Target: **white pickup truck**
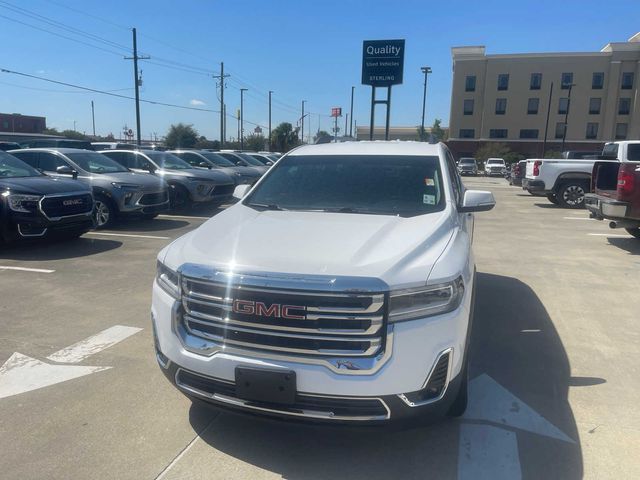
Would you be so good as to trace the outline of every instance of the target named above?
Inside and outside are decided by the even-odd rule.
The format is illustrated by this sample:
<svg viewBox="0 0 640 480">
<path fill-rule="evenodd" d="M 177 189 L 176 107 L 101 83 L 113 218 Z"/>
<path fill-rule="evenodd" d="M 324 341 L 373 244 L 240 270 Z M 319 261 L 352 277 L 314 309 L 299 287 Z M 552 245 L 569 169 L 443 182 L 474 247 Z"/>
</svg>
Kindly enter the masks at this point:
<svg viewBox="0 0 640 480">
<path fill-rule="evenodd" d="M 585 194 L 590 192 L 591 174 L 596 159 L 527 159 L 526 176 L 523 180 L 523 188 L 533 195 L 540 196 L 546 196 L 549 201 L 567 208 L 583 208 Z"/>
<path fill-rule="evenodd" d="M 465 190 L 452 156 L 445 144 L 431 145 L 421 142 L 344 142 L 300 147 L 282 157 L 254 186 L 242 185 L 233 193 L 240 201 L 163 249 L 158 256 L 158 274 L 153 287 L 152 318 L 157 360 L 168 379 L 187 396 L 222 408 L 270 416 L 331 422 L 370 423 L 441 415 L 460 416 L 465 410 L 467 398 L 467 352 L 473 315 L 475 266 L 472 248 L 474 212 L 490 210 L 496 202 L 490 192 Z"/>
</svg>

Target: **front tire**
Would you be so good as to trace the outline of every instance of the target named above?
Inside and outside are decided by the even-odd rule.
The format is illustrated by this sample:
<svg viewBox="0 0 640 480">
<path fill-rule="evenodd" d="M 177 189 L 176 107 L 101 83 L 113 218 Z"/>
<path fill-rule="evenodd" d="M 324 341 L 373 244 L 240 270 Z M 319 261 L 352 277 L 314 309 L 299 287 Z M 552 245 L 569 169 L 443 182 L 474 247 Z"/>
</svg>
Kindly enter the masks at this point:
<svg viewBox="0 0 640 480">
<path fill-rule="evenodd" d="M 558 199 L 555 194 L 547 194 L 546 196 L 549 201 L 550 202 L 555 205 L 559 205 L 559 203 Z"/>
<path fill-rule="evenodd" d="M 631 235 L 636 238 L 640 239 L 640 227 L 635 227 L 637 228 L 625 228 L 626 231 Z"/>
<path fill-rule="evenodd" d="M 170 190 L 171 196 L 170 200 L 171 202 L 171 208 L 176 211 L 182 211 L 187 209 L 191 206 L 191 202 L 188 191 L 183 187 L 179 185 L 172 185 Z"/>
<path fill-rule="evenodd" d="M 103 195 L 95 195 L 94 218 L 96 229 L 102 229 L 107 228 L 112 225 L 115 220 L 116 214 L 116 209 L 112 202 L 108 198 Z"/>
<path fill-rule="evenodd" d="M 559 202 L 562 207 L 575 209 L 584 208 L 584 196 L 589 190 L 583 182 L 567 182 L 561 186 L 556 196 Z"/>
</svg>

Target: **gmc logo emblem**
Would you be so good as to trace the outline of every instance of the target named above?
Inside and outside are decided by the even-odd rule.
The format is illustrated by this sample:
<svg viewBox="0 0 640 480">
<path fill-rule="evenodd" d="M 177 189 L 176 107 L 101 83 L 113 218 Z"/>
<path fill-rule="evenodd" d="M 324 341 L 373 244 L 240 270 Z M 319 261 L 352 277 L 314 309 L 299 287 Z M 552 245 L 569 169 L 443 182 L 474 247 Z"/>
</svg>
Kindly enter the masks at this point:
<svg viewBox="0 0 640 480">
<path fill-rule="evenodd" d="M 305 315 L 294 314 L 295 311 L 302 312 L 306 311 L 306 307 L 295 305 L 273 304 L 269 306 L 262 302 L 258 302 L 247 300 L 239 300 L 237 299 L 233 301 L 232 310 L 235 313 L 250 315 L 290 319 L 297 319 L 302 320 L 306 318 Z"/>
<path fill-rule="evenodd" d="M 65 206 L 80 205 L 84 204 L 83 200 L 79 199 L 74 199 L 70 200 L 63 200 L 62 204 Z"/>
</svg>

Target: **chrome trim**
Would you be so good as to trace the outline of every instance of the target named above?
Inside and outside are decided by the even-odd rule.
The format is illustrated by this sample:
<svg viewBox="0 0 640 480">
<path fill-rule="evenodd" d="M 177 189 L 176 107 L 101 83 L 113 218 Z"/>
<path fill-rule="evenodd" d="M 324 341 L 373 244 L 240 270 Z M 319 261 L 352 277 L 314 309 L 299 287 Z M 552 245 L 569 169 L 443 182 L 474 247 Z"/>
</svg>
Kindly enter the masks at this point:
<svg viewBox="0 0 640 480">
<path fill-rule="evenodd" d="M 160 191 L 156 191 L 152 192 L 144 191 L 140 192 L 140 197 L 136 201 L 134 205 L 144 208 L 151 207 L 155 207 L 164 205 L 170 203 L 169 194 L 167 190 L 162 190 Z M 144 195 L 152 195 L 160 193 L 166 193 L 166 199 L 164 202 L 151 204 L 141 204 L 140 201 Z"/>
<path fill-rule="evenodd" d="M 41 214 L 48 220 L 53 221 L 58 221 L 62 219 L 77 217 L 82 217 L 91 216 L 93 213 L 93 193 L 86 191 L 77 191 L 75 192 L 68 192 L 61 194 L 44 195 L 38 202 L 38 209 Z M 51 198 L 55 198 L 68 197 L 80 195 L 87 195 L 88 193 L 92 199 L 92 206 L 89 212 L 83 213 L 63 216 L 55 217 L 49 217 L 44 211 L 42 207 L 42 203 L 44 199 Z"/>
<path fill-rule="evenodd" d="M 392 355 L 393 350 L 394 328 L 392 324 L 386 326 L 386 348 L 374 357 L 343 357 L 339 356 L 326 358 L 290 355 L 283 353 L 257 352 L 226 345 L 222 345 L 201 337 L 192 335 L 181 323 L 179 311 L 182 303 L 175 301 L 171 310 L 173 332 L 179 339 L 183 349 L 191 353 L 209 357 L 213 357 L 219 353 L 237 356 L 243 358 L 252 358 L 258 360 L 269 360 L 301 364 L 322 366 L 337 374 L 344 375 L 358 375 L 362 376 L 375 374 L 388 362 Z"/>
<path fill-rule="evenodd" d="M 48 228 L 44 227 L 42 232 L 38 234 L 26 234 L 22 232 L 21 225 L 17 223 L 17 230 L 20 236 L 25 238 L 29 238 L 42 237 L 46 235 Z"/>
<path fill-rule="evenodd" d="M 412 402 L 403 394 L 399 394 L 397 395 L 404 403 L 410 407 L 420 407 L 440 401 L 443 398 L 447 391 L 449 386 L 453 361 L 453 346 L 440 352 L 432 366 L 430 371 L 420 390 L 426 388 L 438 362 L 443 356 L 449 354 L 449 359 L 447 367 L 447 374 L 444 387 L 441 393 L 438 397 L 418 402 Z"/>
<path fill-rule="evenodd" d="M 353 400 L 378 400 L 387 413 L 385 416 L 347 416 L 335 415 L 329 411 L 326 412 L 314 410 L 308 410 L 292 411 L 273 408 L 259 407 L 261 406 L 251 404 L 251 402 L 234 397 L 230 397 L 214 393 L 213 394 L 185 385 L 178 380 L 181 371 L 204 378 L 210 378 L 194 372 L 180 369 L 176 369 L 175 379 L 175 383 L 178 388 L 188 393 L 214 401 L 247 409 L 284 415 L 308 418 L 341 421 L 378 421 L 387 420 L 392 416 L 389 408 L 382 398 L 376 397 L 350 397 L 310 394 L 298 393 L 301 397 L 312 398 L 323 398 Z M 224 383 L 232 384 L 234 383 L 225 380 L 215 379 Z"/>
</svg>

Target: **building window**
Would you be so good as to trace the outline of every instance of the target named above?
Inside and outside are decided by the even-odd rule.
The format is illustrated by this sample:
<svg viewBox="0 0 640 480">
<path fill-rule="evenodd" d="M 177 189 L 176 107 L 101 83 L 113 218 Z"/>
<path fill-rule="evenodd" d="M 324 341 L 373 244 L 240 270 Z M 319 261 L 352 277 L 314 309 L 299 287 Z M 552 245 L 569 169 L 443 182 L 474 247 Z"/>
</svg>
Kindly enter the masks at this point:
<svg viewBox="0 0 640 480">
<path fill-rule="evenodd" d="M 564 135 L 565 128 L 565 124 L 562 122 L 558 122 L 557 124 L 556 122 L 555 133 L 555 138 L 558 139 L 562 139 Z"/>
<path fill-rule="evenodd" d="M 593 123 L 589 122 L 591 123 L 587 123 L 586 134 L 586 139 L 595 139 L 597 138 L 598 130 L 598 123 Z"/>
<path fill-rule="evenodd" d="M 566 97 L 560 97 L 559 100 L 558 110 L 558 114 L 565 114 L 568 112 L 569 104 L 569 99 Z"/>
<path fill-rule="evenodd" d="M 539 130 L 537 129 L 521 129 L 520 132 L 520 138 L 523 139 L 537 139 L 539 135 Z"/>
<path fill-rule="evenodd" d="M 539 105 L 539 98 L 530 98 L 528 99 L 527 110 L 527 114 L 536 114 L 538 113 Z"/>
<path fill-rule="evenodd" d="M 602 89 L 604 84 L 604 72 L 594 72 L 592 78 L 592 89 Z"/>
<path fill-rule="evenodd" d="M 476 86 L 476 76 L 474 75 L 472 76 L 466 76 L 465 83 L 465 91 L 468 92 L 475 92 Z"/>
<path fill-rule="evenodd" d="M 619 98 L 618 113 L 620 115 L 628 115 L 630 112 L 631 99 L 629 98 Z"/>
<path fill-rule="evenodd" d="M 571 72 L 565 72 L 564 74 L 563 72 L 560 82 L 560 88 L 563 90 L 567 90 L 569 87 L 573 82 L 573 73 Z"/>
<path fill-rule="evenodd" d="M 490 138 L 507 138 L 508 134 L 508 130 L 506 129 L 490 129 Z"/>
<path fill-rule="evenodd" d="M 600 114 L 601 106 L 601 98 L 597 98 L 593 97 L 595 98 L 590 98 L 589 105 L 589 114 Z"/>
<path fill-rule="evenodd" d="M 474 100 L 472 99 L 465 99 L 464 102 L 463 111 L 464 115 L 473 115 L 474 105 Z"/>
<path fill-rule="evenodd" d="M 4 120 L 3 123 L 3 128 L 6 130 L 8 130 L 9 126 L 9 122 L 8 120 Z"/>
<path fill-rule="evenodd" d="M 621 85 L 621 89 L 633 89 L 634 73 L 632 72 L 623 72 L 622 77 Z"/>
<path fill-rule="evenodd" d="M 531 74 L 530 83 L 530 90 L 538 90 L 541 88 L 542 78 L 542 74 L 540 73 L 533 73 Z"/>
<path fill-rule="evenodd" d="M 509 74 L 499 74 L 498 77 L 497 89 L 500 90 L 508 90 L 509 78 Z"/>
<path fill-rule="evenodd" d="M 625 140 L 627 137 L 628 124 L 626 123 L 617 123 L 616 126 L 615 135 L 615 139 L 618 140 Z"/>
<path fill-rule="evenodd" d="M 459 138 L 475 138 L 475 130 L 473 129 L 460 129 L 459 132 Z"/>
<path fill-rule="evenodd" d="M 504 115 L 506 111 L 507 102 L 507 98 L 497 98 L 496 100 L 495 113 L 498 115 Z"/>
</svg>

